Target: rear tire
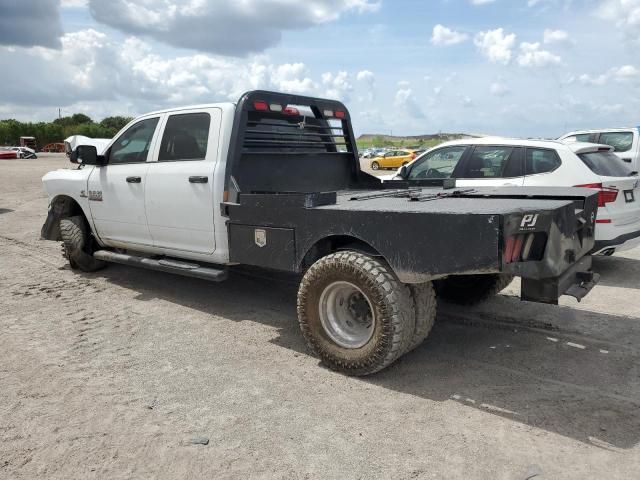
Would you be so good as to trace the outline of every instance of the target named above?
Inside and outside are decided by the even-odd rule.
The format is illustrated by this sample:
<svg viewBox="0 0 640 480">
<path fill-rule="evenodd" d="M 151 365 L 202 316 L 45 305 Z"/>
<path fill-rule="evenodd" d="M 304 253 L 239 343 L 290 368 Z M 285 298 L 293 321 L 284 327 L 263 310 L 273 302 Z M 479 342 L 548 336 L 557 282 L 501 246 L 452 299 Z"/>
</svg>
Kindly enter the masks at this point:
<svg viewBox="0 0 640 480">
<path fill-rule="evenodd" d="M 297 307 L 300 328 L 310 350 L 329 368 L 349 375 L 364 376 L 380 371 L 398 359 L 410 346 L 415 330 L 415 315 L 414 306 L 408 288 L 397 279 L 386 264 L 375 258 L 356 252 L 345 251 L 331 254 L 319 260 L 311 266 L 302 279 L 298 292 Z"/>
<path fill-rule="evenodd" d="M 513 275 L 503 274 L 489 274 L 485 275 L 478 275 L 456 276 L 449 277 L 443 280 L 438 280 L 434 282 L 435 289 L 438 297 L 448 302 L 463 305 L 473 305 L 486 300 L 496 295 L 509 285 L 514 279 Z"/>
<path fill-rule="evenodd" d="M 434 325 L 436 317 L 437 306 L 437 302 L 435 290 L 431 281 L 426 283 L 410 285 L 409 287 L 414 302 L 415 314 L 415 328 L 413 336 L 408 348 L 407 352 L 411 351 L 423 343 L 428 336 Z"/>
<path fill-rule="evenodd" d="M 376 170 L 376 171 L 380 169 L 380 166 L 378 162 L 372 162 L 371 166 L 372 170 Z"/>
<path fill-rule="evenodd" d="M 85 272 L 93 272 L 105 267 L 105 262 L 95 259 L 92 254 L 89 238 L 87 234 L 88 227 L 83 216 L 74 216 L 72 217 L 64 218 L 60 220 L 60 233 L 63 243 L 63 255 L 68 259 L 72 269 L 78 269 Z"/>
</svg>

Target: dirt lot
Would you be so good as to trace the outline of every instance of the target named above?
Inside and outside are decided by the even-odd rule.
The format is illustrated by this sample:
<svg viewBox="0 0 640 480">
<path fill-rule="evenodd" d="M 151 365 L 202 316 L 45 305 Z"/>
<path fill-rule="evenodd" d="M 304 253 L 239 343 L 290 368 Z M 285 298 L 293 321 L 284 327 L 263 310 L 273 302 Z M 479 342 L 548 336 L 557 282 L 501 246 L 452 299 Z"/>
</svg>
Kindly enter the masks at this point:
<svg viewBox="0 0 640 480">
<path fill-rule="evenodd" d="M 38 240 L 48 204 L 39 179 L 49 169 L 68 166 L 63 157 L 55 156 L 34 160 L 0 162 L 0 479 L 128 478 L 425 479 L 525 479 L 538 472 L 543 479 L 636 479 L 640 470 L 640 250 L 595 261 L 603 283 L 581 304 L 567 298 L 559 308 L 518 302 L 518 285 L 478 309 L 440 308 L 436 329 L 425 344 L 384 372 L 366 379 L 348 378 L 322 368 L 306 351 L 296 324 L 294 284 L 238 275 L 220 285 L 115 265 L 95 274 L 76 274 L 67 267 L 57 243 Z M 197 436 L 208 438 L 208 445 L 192 443 Z"/>
</svg>

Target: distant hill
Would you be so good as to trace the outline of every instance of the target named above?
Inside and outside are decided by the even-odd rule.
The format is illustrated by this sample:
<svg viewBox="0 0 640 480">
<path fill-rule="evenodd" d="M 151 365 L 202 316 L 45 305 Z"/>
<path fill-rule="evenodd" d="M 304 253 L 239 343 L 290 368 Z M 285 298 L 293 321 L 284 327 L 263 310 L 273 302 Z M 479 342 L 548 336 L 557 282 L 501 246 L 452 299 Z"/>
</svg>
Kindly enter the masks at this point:
<svg viewBox="0 0 640 480">
<path fill-rule="evenodd" d="M 435 134 L 430 134 L 411 136 L 396 136 L 380 134 L 362 134 L 357 139 L 358 148 L 381 147 L 389 146 L 396 147 L 422 147 L 427 148 L 443 142 L 459 139 L 476 138 L 482 137 L 481 135 L 458 133 L 439 133 Z"/>
</svg>

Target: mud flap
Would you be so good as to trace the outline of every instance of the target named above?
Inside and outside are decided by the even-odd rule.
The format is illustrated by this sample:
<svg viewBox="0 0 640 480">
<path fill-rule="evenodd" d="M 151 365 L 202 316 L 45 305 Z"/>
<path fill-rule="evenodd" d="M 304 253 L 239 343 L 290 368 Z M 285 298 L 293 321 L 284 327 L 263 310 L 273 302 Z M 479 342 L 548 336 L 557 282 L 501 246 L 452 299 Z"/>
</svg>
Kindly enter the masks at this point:
<svg viewBox="0 0 640 480">
<path fill-rule="evenodd" d="M 522 278 L 521 299 L 527 301 L 557 305 L 559 298 L 563 295 L 571 296 L 580 301 L 584 298 L 599 281 L 600 275 L 591 271 L 592 260 L 591 256 L 585 256 L 572 267 L 559 277 L 542 279 Z"/>
<path fill-rule="evenodd" d="M 59 229 L 59 224 L 61 216 L 59 211 L 58 213 L 54 207 L 50 207 L 48 213 L 47 218 L 44 224 L 41 229 L 41 239 L 46 240 L 60 241 L 61 239 Z"/>
</svg>

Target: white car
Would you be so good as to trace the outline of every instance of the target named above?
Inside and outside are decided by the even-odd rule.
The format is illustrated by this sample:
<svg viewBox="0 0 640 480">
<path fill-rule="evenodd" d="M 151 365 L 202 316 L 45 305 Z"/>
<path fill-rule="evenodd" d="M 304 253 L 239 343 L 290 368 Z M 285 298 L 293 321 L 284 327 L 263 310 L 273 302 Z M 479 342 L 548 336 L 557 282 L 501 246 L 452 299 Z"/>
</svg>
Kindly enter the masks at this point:
<svg viewBox="0 0 640 480">
<path fill-rule="evenodd" d="M 614 147 L 614 153 L 625 162 L 629 164 L 632 170 L 640 171 L 640 127 L 634 128 L 623 128 L 592 130 L 584 130 L 571 132 L 566 134 L 558 139 L 566 142 L 585 142 L 609 145 Z"/>
<path fill-rule="evenodd" d="M 28 147 L 9 147 L 9 149 L 17 152 L 19 158 L 23 159 L 24 158 L 37 158 L 36 151 Z"/>
<path fill-rule="evenodd" d="M 599 208 L 596 232 L 596 244 L 593 254 L 608 255 L 640 245 L 640 180 L 632 169 L 615 155 L 611 146 L 577 142 L 568 143 L 557 141 L 491 138 L 461 140 L 444 143 L 426 152 L 407 166 L 400 169 L 394 179 L 402 179 L 419 184 L 439 179 L 456 178 L 456 187 L 505 186 L 581 186 L 599 190 Z"/>
</svg>

